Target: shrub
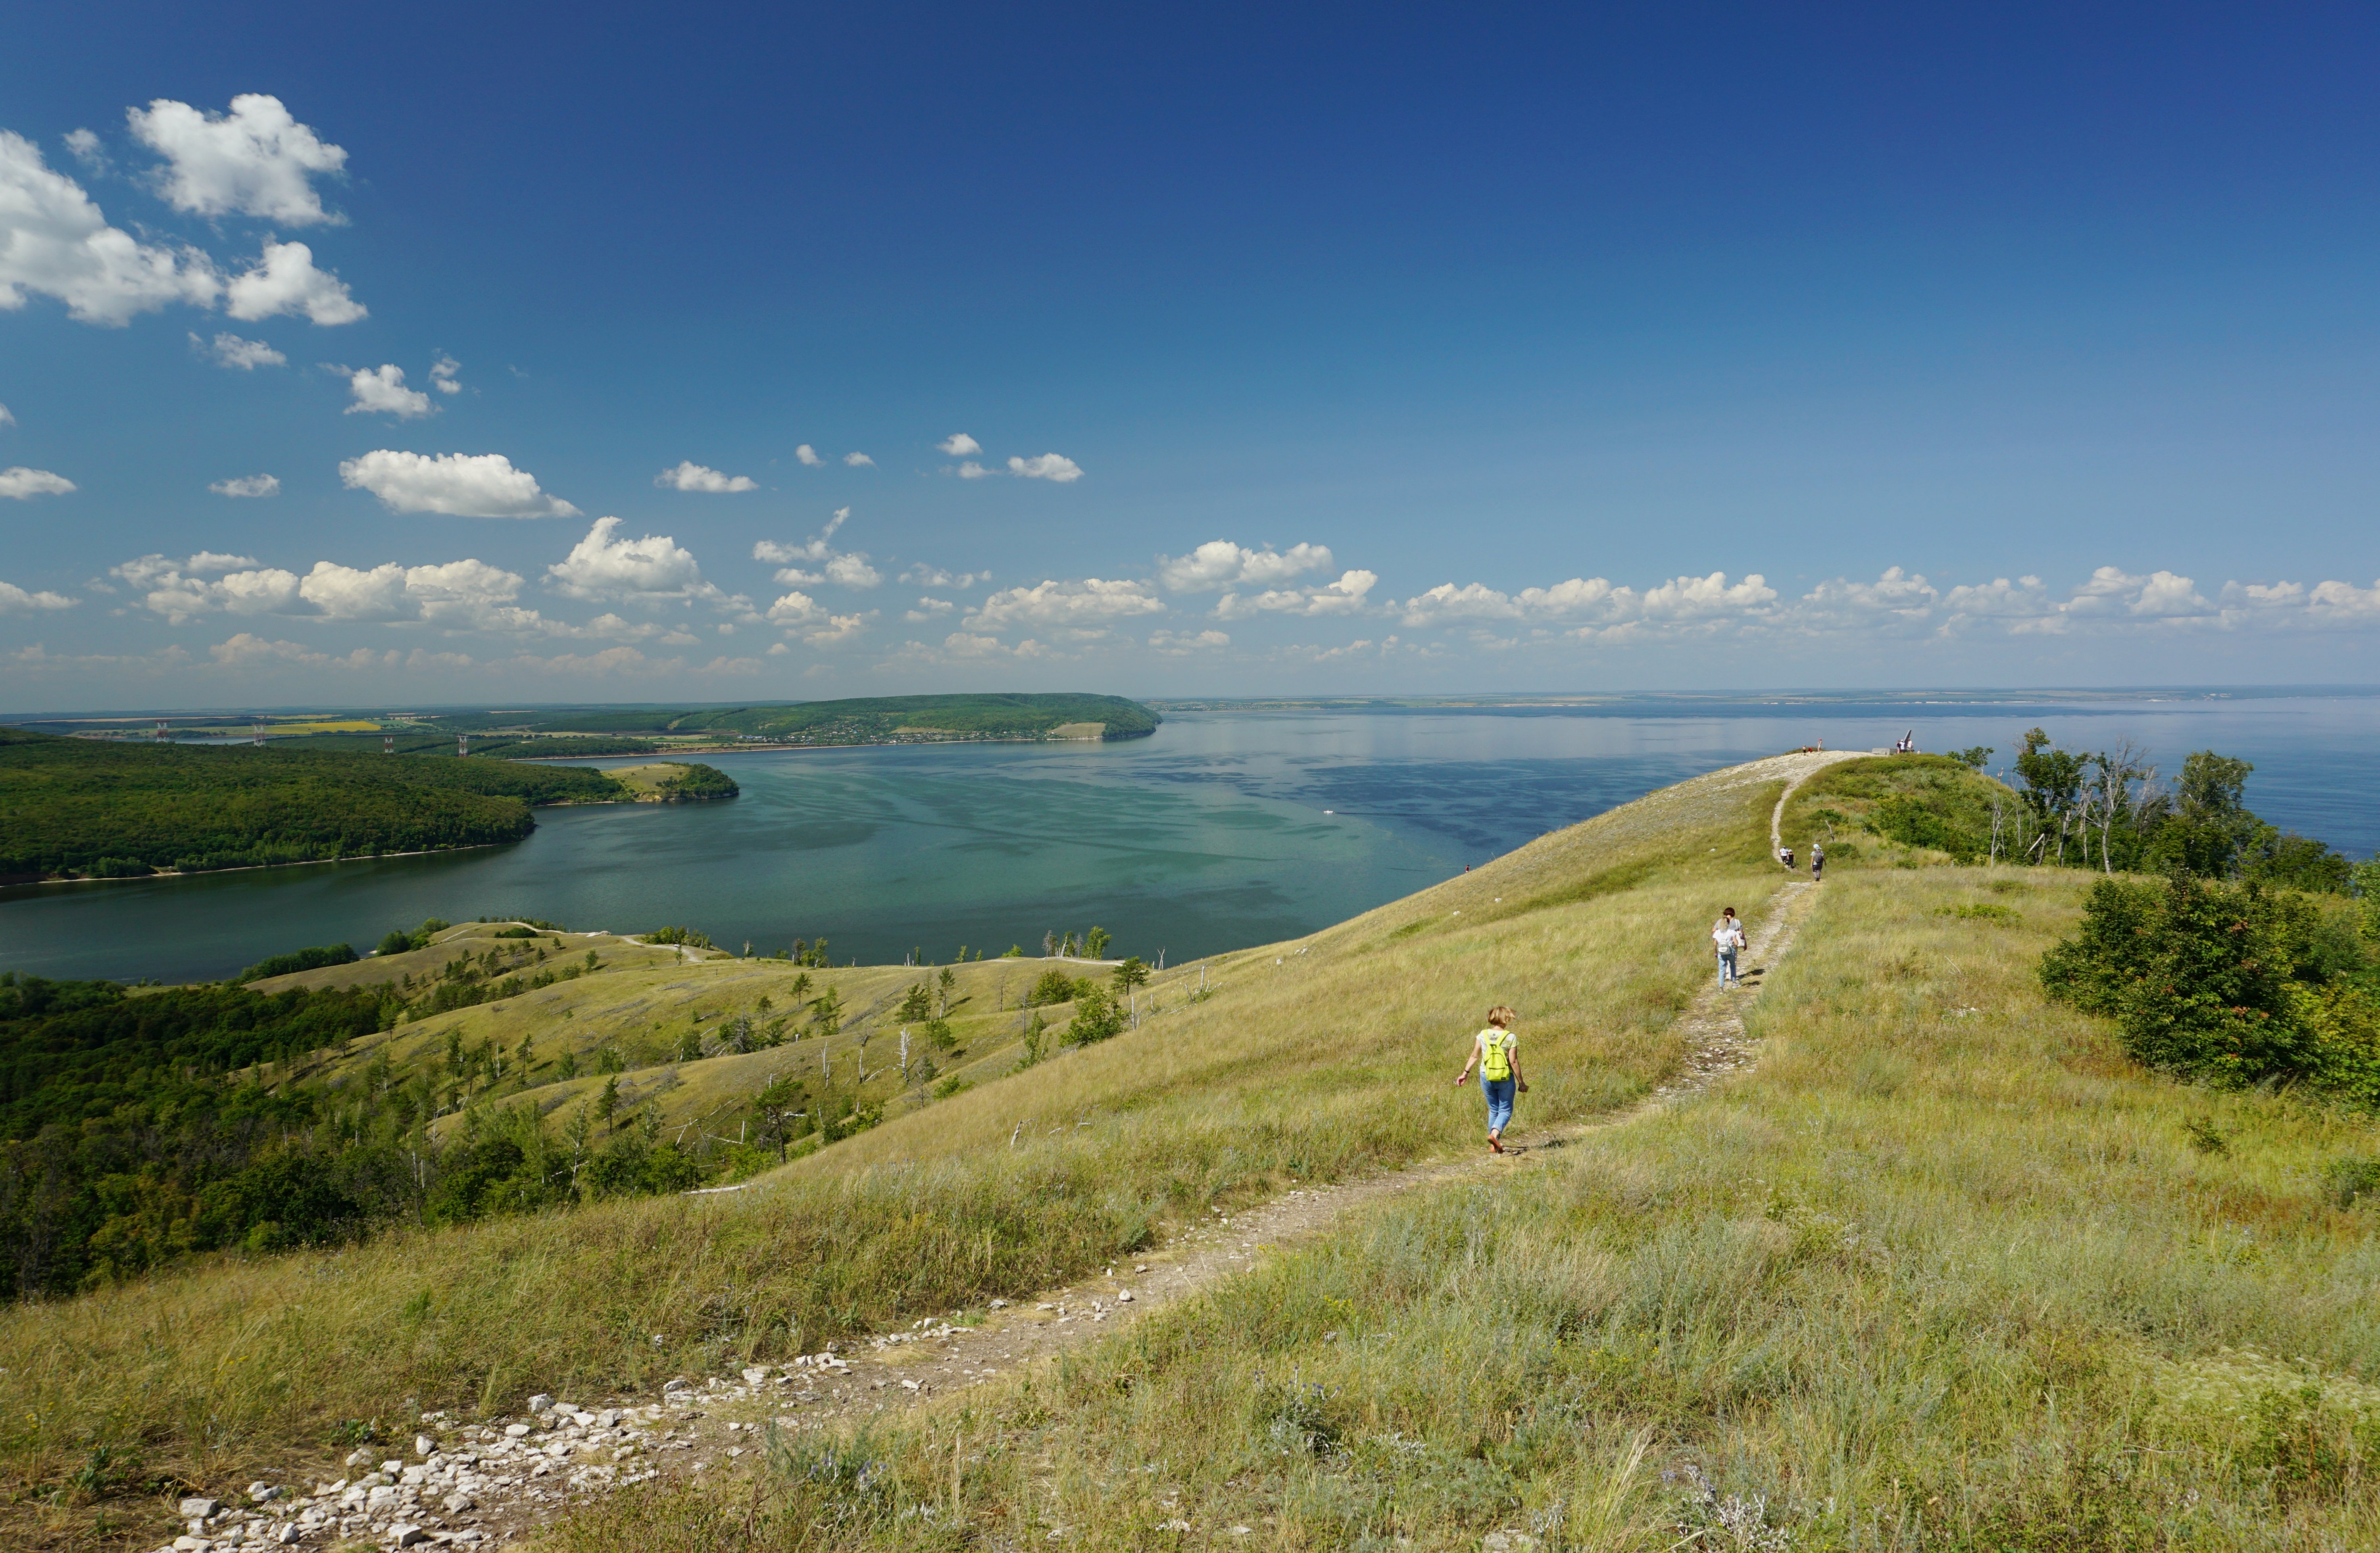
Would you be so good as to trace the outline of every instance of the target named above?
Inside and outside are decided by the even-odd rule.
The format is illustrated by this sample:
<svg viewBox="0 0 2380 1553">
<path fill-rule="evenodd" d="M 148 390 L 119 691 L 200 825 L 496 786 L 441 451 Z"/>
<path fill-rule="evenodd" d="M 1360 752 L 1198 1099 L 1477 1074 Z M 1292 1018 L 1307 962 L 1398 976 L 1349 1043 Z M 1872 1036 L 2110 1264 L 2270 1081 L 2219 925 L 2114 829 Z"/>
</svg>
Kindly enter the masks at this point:
<svg viewBox="0 0 2380 1553">
<path fill-rule="evenodd" d="M 1025 1000 L 1026 1006 L 1047 1006 L 1074 1001 L 1095 984 L 1088 980 L 1073 978 L 1062 970 L 1053 968 L 1044 972 L 1032 986 Z"/>
<path fill-rule="evenodd" d="M 360 958 L 349 944 L 343 943 L 311 947 L 266 959 L 243 970 L 234 980 L 240 984 L 297 972 L 352 963 Z"/>
<path fill-rule="evenodd" d="M 1125 1012 L 1121 1004 L 1095 984 L 1082 983 L 1075 1003 L 1075 1014 L 1067 1028 L 1067 1038 L 1072 1044 L 1084 1045 L 1104 1040 L 1122 1033 L 1125 1025 Z"/>
</svg>

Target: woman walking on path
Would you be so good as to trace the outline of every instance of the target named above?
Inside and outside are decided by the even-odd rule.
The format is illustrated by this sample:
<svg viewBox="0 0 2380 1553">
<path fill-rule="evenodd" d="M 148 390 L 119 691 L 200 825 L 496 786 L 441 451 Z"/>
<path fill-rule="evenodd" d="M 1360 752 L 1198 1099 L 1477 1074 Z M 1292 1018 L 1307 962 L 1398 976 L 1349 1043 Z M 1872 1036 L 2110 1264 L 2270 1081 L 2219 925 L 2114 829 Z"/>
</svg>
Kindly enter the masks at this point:
<svg viewBox="0 0 2380 1553">
<path fill-rule="evenodd" d="M 1468 1080 L 1475 1065 L 1478 1068 L 1488 1115 L 1488 1141 L 1492 1153 L 1502 1154 L 1500 1134 L 1510 1123 L 1515 1094 L 1528 1091 L 1517 1054 L 1517 1040 L 1509 1028 L 1516 1017 L 1515 1010 L 1500 1004 L 1488 1012 L 1488 1027 L 1476 1034 L 1472 1050 L 1454 1084 L 1459 1088 Z"/>
<path fill-rule="evenodd" d="M 1814 842 L 1811 855 L 1813 882 L 1821 881 L 1825 864 L 1825 855 L 1822 843 Z"/>
<path fill-rule="evenodd" d="M 1717 953 L 1719 987 L 1722 990 L 1740 983 L 1738 973 L 1738 953 L 1747 941 L 1741 922 L 1731 905 L 1724 908 L 1711 933 Z"/>
</svg>

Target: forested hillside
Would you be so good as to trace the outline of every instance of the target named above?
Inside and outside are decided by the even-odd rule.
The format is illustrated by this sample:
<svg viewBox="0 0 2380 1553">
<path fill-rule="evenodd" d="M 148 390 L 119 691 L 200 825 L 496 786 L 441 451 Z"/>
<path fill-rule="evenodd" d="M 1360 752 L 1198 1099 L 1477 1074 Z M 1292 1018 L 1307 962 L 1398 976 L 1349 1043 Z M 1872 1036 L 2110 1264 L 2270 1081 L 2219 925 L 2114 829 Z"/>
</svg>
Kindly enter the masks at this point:
<svg viewBox="0 0 2380 1553">
<path fill-rule="evenodd" d="M 0 879 L 134 876 L 164 869 L 189 871 L 458 847 L 518 840 L 533 829 L 532 805 L 624 801 L 630 795 L 600 771 L 500 761 L 390 758 L 378 755 L 255 746 L 194 747 L 95 742 L 0 728 Z"/>
</svg>

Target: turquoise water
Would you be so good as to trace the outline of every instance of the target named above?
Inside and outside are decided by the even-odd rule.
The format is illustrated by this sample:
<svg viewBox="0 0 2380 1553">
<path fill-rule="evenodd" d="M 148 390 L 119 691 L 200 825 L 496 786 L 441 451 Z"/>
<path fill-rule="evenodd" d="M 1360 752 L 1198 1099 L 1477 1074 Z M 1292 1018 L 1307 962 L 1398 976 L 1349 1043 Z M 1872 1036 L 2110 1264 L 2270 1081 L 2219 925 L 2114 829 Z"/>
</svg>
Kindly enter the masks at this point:
<svg viewBox="0 0 2380 1553">
<path fill-rule="evenodd" d="M 2380 698 L 1929 704 L 1631 702 L 1606 707 L 1176 713 L 1151 738 L 1108 745 L 989 745 L 749 753 L 705 757 L 738 780 L 744 796 L 726 804 L 544 810 L 530 839 L 501 849 L 172 879 L 0 890 L 0 967 L 55 977 L 211 977 L 296 946 L 347 940 L 360 948 L 422 918 L 520 915 L 621 932 L 686 923 L 729 945 L 774 949 L 825 934 L 838 960 L 951 959 L 961 946 L 1037 950 L 1044 931 L 1106 926 L 1121 952 L 1181 959 L 1304 933 L 1431 884 L 1550 831 L 1706 770 L 1822 739 L 1831 747 L 1880 746 L 1913 725 L 1924 749 L 1993 744 L 2005 762 L 2026 727 L 2043 723 L 2070 746 L 2097 747 L 2131 736 L 2172 771 L 2188 750 L 2212 746 L 2255 761 L 2249 800 L 2265 817 L 2365 856 L 2380 845 L 2372 774 L 2380 757 Z"/>
</svg>

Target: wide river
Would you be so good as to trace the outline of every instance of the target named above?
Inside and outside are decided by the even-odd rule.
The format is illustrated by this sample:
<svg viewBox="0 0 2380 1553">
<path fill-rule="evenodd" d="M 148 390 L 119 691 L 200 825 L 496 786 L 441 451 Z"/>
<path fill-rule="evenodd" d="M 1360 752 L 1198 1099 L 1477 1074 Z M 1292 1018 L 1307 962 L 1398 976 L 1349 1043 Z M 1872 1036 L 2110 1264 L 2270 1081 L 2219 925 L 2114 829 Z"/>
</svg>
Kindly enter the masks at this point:
<svg viewBox="0 0 2380 1553">
<path fill-rule="evenodd" d="M 2068 747 L 2103 748 L 2130 736 L 2172 774 L 2187 751 L 2211 747 L 2254 761 L 2248 799 L 2265 818 L 2364 857 L 2380 846 L 2373 773 L 2380 768 L 2380 697 L 2315 695 L 2145 699 L 1771 703 L 1645 700 L 1591 707 L 1181 712 L 1148 739 L 1100 745 L 959 745 L 704 756 L 742 785 L 731 803 L 542 809 L 531 838 L 497 849 L 164 879 L 0 889 L 0 967 L 47 976 L 192 979 L 222 976 L 273 952 L 344 940 L 366 950 L 388 929 L 435 916 L 524 916 L 621 933 L 684 923 L 728 946 L 770 952 L 824 934 L 836 960 L 948 959 L 961 947 L 1038 952 L 1044 931 L 1107 927 L 1119 952 L 1182 959 L 1302 934 L 1424 887 L 1559 828 L 1705 770 L 1820 740 L 1829 747 L 1879 747 L 1913 726 L 1921 749 L 1996 746 L 1995 770 L 2010 759 L 2026 727 L 2044 725 Z"/>
</svg>

